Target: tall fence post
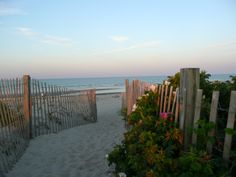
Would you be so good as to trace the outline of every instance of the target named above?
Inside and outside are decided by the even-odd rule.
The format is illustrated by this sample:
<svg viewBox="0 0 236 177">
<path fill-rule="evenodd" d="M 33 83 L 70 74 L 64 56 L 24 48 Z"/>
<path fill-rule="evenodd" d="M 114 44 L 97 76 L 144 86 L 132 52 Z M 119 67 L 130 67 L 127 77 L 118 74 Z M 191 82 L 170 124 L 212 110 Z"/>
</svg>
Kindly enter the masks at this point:
<svg viewBox="0 0 236 177">
<path fill-rule="evenodd" d="M 31 92 L 30 85 L 31 87 L 30 80 L 31 80 L 29 75 L 25 75 L 23 76 L 24 92 L 24 118 L 25 118 L 27 123 L 28 131 L 29 138 L 32 138 L 32 109 L 31 96 Z"/>
<path fill-rule="evenodd" d="M 200 80 L 200 75 L 199 73 L 200 69 L 198 68 L 182 68 L 180 72 L 180 105 L 181 111 L 180 109 L 180 115 L 182 114 L 184 117 L 184 148 L 187 149 L 188 149 L 190 142 L 191 144 L 192 139 L 192 135 L 191 131 L 193 127 L 193 123 L 195 106 L 197 91 L 198 88 L 199 90 Z M 184 91 L 186 88 L 186 101 L 184 105 L 183 103 L 184 99 L 183 98 Z M 183 112 L 181 112 L 183 110 L 187 110 Z"/>
</svg>

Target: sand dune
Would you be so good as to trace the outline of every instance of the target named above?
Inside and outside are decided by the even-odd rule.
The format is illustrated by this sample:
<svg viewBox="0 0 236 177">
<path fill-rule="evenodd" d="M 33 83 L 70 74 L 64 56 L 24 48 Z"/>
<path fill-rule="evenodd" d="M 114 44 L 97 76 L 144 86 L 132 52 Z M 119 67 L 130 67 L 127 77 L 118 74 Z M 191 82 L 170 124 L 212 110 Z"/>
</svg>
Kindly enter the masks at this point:
<svg viewBox="0 0 236 177">
<path fill-rule="evenodd" d="M 85 125 L 65 130 L 56 134 L 44 135 L 36 138 L 31 141 L 28 149 L 12 170 L 12 171 L 7 174 L 7 177 L 103 177 L 112 176 L 112 170 L 107 165 L 105 155 L 112 150 L 113 146 L 121 141 L 125 130 L 121 115 L 119 117 L 119 113 L 121 106 L 121 99 L 119 94 L 111 94 L 109 95 L 101 95 L 97 96 L 98 122 Z"/>
</svg>

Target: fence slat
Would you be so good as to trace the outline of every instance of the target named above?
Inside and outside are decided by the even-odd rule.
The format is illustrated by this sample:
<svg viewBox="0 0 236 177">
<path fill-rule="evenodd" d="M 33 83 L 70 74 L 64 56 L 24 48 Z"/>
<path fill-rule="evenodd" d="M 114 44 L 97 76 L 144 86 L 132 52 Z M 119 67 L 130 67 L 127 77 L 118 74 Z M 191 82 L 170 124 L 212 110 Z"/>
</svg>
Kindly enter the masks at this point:
<svg viewBox="0 0 236 177">
<path fill-rule="evenodd" d="M 39 115 L 38 110 L 39 112 L 38 108 L 37 93 L 37 89 L 35 80 L 32 80 L 33 95 L 32 97 L 33 103 L 34 101 L 33 107 L 34 111 L 33 122 L 34 135 L 33 135 L 34 137 L 37 136 L 37 132 L 38 132 L 37 126 L 38 122 L 37 123 L 38 119 L 37 118 Z"/>
<path fill-rule="evenodd" d="M 5 100 L 4 99 L 4 90 L 3 81 L 2 79 L 0 83 L 3 84 L 0 87 L 0 98 L 2 99 L 1 101 L 0 104 L 1 108 L 0 106 L 1 111 L 0 112 L 0 116 L 2 117 L 1 124 L 2 122 L 2 127 L 3 129 L 1 134 L 1 138 L 4 139 L 8 138 L 9 131 L 8 127 L 6 120 L 7 120 L 7 116 L 5 110 L 5 106 L 4 102 L 2 100 Z M 7 173 L 9 169 L 10 163 L 9 165 L 8 158 L 5 157 L 7 156 L 1 155 L 3 156 L 2 159 L 3 173 Z M 4 127 L 6 127 L 7 125 L 7 128 Z"/>
<path fill-rule="evenodd" d="M 159 85 L 158 88 L 158 95 L 157 106 L 160 108 L 161 95 L 162 85 Z"/>
<path fill-rule="evenodd" d="M 12 130 L 10 133 L 10 138 L 11 143 L 15 143 L 14 135 L 18 132 L 16 132 L 17 129 L 15 117 L 14 118 L 12 107 L 13 109 L 13 104 L 14 96 L 13 94 L 11 85 L 12 79 L 8 80 L 5 80 L 6 82 L 5 81 L 6 85 L 5 83 L 7 90 L 8 104 L 9 108 L 8 111 L 9 121 L 10 119 L 9 123 L 9 127 L 10 125 Z M 17 160 L 17 151 L 10 148 L 10 151 L 13 151 L 14 157 L 14 162 L 18 161 Z"/>
<path fill-rule="evenodd" d="M 16 125 L 15 127 L 15 121 L 12 114 L 12 111 L 10 110 L 12 105 L 11 106 L 12 95 L 10 89 L 10 85 L 9 85 L 11 81 L 9 80 L 4 80 L 4 84 L 6 89 L 5 91 L 6 95 L 6 100 L 7 98 L 6 105 L 8 106 L 7 113 L 8 122 L 9 130 L 9 136 L 8 141 L 9 139 L 10 143 L 13 143 L 14 141 L 13 136 L 15 129 Z M 9 158 L 10 162 L 10 164 L 12 164 L 16 162 L 17 160 L 16 153 L 17 152 L 13 150 L 11 146 L 7 148 L 9 149 L 8 150 L 9 154 L 14 154 L 12 159 Z M 12 165 L 11 166 L 12 168 Z"/>
<path fill-rule="evenodd" d="M 194 120 L 193 124 L 194 123 L 193 127 L 194 129 L 198 128 L 198 124 L 197 123 L 200 118 L 201 107 L 202 95 L 203 91 L 202 89 L 198 89 L 197 92 L 196 100 L 195 105 Z M 196 145 L 197 141 L 197 136 L 195 132 L 193 132 L 192 137 L 192 144 L 195 145 Z"/>
<path fill-rule="evenodd" d="M 11 103 L 13 107 L 15 107 L 16 111 L 15 109 L 14 113 L 12 109 L 11 114 L 11 115 L 13 119 L 14 123 L 14 129 L 15 129 L 14 133 L 15 133 L 21 137 L 23 137 L 21 133 L 21 128 L 19 120 L 19 111 L 20 111 L 18 107 L 19 105 L 17 103 L 17 92 L 15 86 L 16 80 L 12 79 L 10 80 L 10 84 L 12 99 L 11 98 L 12 103 Z M 20 143 L 19 144 L 19 140 L 17 137 L 15 140 L 15 147 L 16 161 L 18 160 L 23 150 L 21 149 L 23 148 L 22 145 L 24 144 Z"/>
<path fill-rule="evenodd" d="M 210 115 L 209 121 L 214 123 L 214 124 L 216 123 L 217 113 L 218 104 L 219 96 L 219 91 L 213 91 L 211 104 Z M 207 151 L 210 155 L 212 152 L 212 146 L 213 148 L 212 142 L 207 142 Z M 209 138 L 210 137 L 213 137 L 215 133 L 215 129 L 214 129 L 212 130 L 208 133 Z"/>
<path fill-rule="evenodd" d="M 65 88 L 63 86 L 62 91 L 62 103 L 65 114 L 64 115 L 65 123 L 65 127 L 63 127 L 67 129 L 68 127 L 68 117 L 67 110 L 68 112 L 67 107 L 65 92 Z"/>
<path fill-rule="evenodd" d="M 161 93 L 160 106 L 160 113 L 163 112 L 163 106 L 164 92 L 164 87 L 166 86 L 162 85 L 161 89 Z"/>
<path fill-rule="evenodd" d="M 176 103 L 177 95 L 176 91 L 174 92 L 173 93 L 173 101 L 171 107 L 171 114 L 174 115 L 174 111 Z"/>
<path fill-rule="evenodd" d="M 226 127 L 230 129 L 234 129 L 235 118 L 236 112 L 236 91 L 231 91 L 230 103 L 229 107 L 228 118 L 227 125 Z M 226 134 L 225 137 L 223 153 L 223 157 L 226 162 L 229 162 L 231 147 L 232 139 L 232 135 L 228 134 Z"/>
<path fill-rule="evenodd" d="M 48 126 L 49 128 L 48 123 L 49 125 L 47 115 L 48 114 L 47 111 L 48 113 L 47 109 L 47 105 L 46 107 L 47 103 L 46 104 L 47 100 L 47 96 L 46 87 L 45 87 L 43 82 L 41 82 L 42 93 L 41 97 L 42 97 L 43 106 L 42 110 L 43 108 L 43 112 L 44 122 L 45 132 L 43 133 L 48 134 Z"/>
<path fill-rule="evenodd" d="M 69 96 L 67 91 L 66 90 L 65 88 L 65 95 L 66 103 L 67 115 L 68 119 L 67 117 L 68 121 L 67 125 L 68 123 L 68 128 L 72 127 L 71 126 L 71 119 L 72 115 L 71 117 L 71 111 L 69 101 Z"/>
<path fill-rule="evenodd" d="M 186 101 L 187 97 L 186 93 L 186 89 L 183 89 L 182 93 L 183 101 L 181 105 L 180 103 L 180 121 L 179 119 L 180 123 L 180 129 L 183 130 L 184 130 L 185 119 L 185 115 L 186 109 L 184 108 L 186 108 L 185 104 L 186 106 Z"/>
<path fill-rule="evenodd" d="M 128 93 L 128 105 L 127 109 L 128 107 L 127 114 L 128 116 L 130 114 L 132 110 L 132 105 L 133 107 L 132 102 L 133 98 L 132 100 L 133 95 L 133 91 L 132 82 L 129 86 Z"/>
<path fill-rule="evenodd" d="M 168 96 L 168 85 L 165 85 L 165 92 L 164 96 L 165 94 L 164 99 L 164 105 L 163 112 L 166 112 L 166 107 Z"/>
<path fill-rule="evenodd" d="M 170 112 L 170 108 L 173 95 L 173 86 L 170 87 L 169 96 L 168 95 L 169 99 L 168 97 L 168 103 L 167 112 L 169 113 Z"/>
</svg>

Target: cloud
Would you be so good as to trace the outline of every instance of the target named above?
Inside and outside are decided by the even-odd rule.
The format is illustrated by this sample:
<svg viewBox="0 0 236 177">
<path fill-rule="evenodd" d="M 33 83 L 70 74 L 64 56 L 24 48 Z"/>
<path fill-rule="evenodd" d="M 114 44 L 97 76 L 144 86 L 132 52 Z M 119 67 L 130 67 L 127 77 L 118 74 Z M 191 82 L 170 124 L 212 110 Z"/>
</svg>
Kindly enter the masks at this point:
<svg viewBox="0 0 236 177">
<path fill-rule="evenodd" d="M 73 42 L 72 41 L 71 39 L 67 38 L 60 37 L 56 36 L 47 35 L 41 42 L 49 44 L 61 45 L 66 46 L 71 46 Z"/>
<path fill-rule="evenodd" d="M 129 51 L 137 49 L 151 48 L 155 48 L 159 46 L 160 45 L 160 41 L 147 41 L 149 42 L 138 43 L 128 46 L 129 47 L 117 48 L 113 49 L 100 52 L 95 52 L 90 55 L 93 56 L 105 54 L 115 53 Z"/>
<path fill-rule="evenodd" d="M 21 34 L 29 38 L 33 38 L 39 41 L 47 44 L 56 45 L 66 46 L 70 46 L 74 43 L 73 42 L 71 39 L 63 37 L 61 37 L 50 35 L 41 34 L 32 30 L 31 28 L 23 27 L 19 27 L 15 29 Z"/>
<path fill-rule="evenodd" d="M 112 36 L 110 37 L 113 41 L 118 42 L 123 42 L 128 40 L 128 37 L 124 36 Z"/>
<path fill-rule="evenodd" d="M 19 27 L 17 28 L 16 28 L 18 32 L 19 32 L 25 36 L 29 37 L 33 37 L 38 35 L 39 34 L 33 31 L 32 30 L 32 29 L 24 27 Z"/>
<path fill-rule="evenodd" d="M 2 3 L 0 3 L 0 16 L 4 16 L 19 15 L 23 15 L 27 13 L 24 12 L 20 9 L 12 7 L 9 7 Z"/>
<path fill-rule="evenodd" d="M 0 16 L 3 16 L 16 15 L 20 14 L 21 12 L 19 9 L 15 8 L 4 7 L 0 7 Z"/>
<path fill-rule="evenodd" d="M 127 47 L 115 49 L 105 52 L 108 53 L 119 52 L 126 51 L 136 49 L 148 48 L 155 47 L 159 46 L 160 42 L 158 41 L 150 41 L 148 42 L 138 43 Z"/>
</svg>

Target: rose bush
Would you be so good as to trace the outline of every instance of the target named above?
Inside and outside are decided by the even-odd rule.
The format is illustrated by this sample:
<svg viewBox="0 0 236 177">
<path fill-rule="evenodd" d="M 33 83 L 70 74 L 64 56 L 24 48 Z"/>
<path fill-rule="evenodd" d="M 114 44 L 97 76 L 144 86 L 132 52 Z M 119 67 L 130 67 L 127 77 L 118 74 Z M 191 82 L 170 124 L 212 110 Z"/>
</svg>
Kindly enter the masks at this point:
<svg viewBox="0 0 236 177">
<path fill-rule="evenodd" d="M 121 144 L 116 146 L 112 152 L 111 151 L 108 157 L 109 165 L 115 164 L 116 173 L 123 172 L 129 177 L 165 177 L 180 176 L 184 177 L 191 176 L 199 176 L 203 177 L 207 176 L 211 177 L 216 175 L 217 168 L 212 157 L 205 152 L 193 148 L 188 152 L 182 152 L 183 138 L 183 134 L 171 117 L 166 113 L 162 113 L 159 115 L 157 104 L 158 93 L 150 91 L 137 100 L 134 112 L 132 112 L 128 118 L 129 130 L 124 135 L 124 139 Z"/>
</svg>

